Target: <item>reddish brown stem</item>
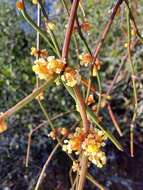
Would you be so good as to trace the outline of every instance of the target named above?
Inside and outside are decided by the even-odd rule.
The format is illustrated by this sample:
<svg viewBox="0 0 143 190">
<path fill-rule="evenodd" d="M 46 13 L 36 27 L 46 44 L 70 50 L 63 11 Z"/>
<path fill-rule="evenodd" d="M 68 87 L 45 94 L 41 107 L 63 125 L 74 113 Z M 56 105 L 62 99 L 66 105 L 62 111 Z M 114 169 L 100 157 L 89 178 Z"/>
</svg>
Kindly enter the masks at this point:
<svg viewBox="0 0 143 190">
<path fill-rule="evenodd" d="M 107 107 L 109 114 L 114 125 L 116 129 L 120 136 L 123 136 L 122 132 L 118 123 L 113 112 L 111 107 L 109 103 L 107 106 Z"/>
<path fill-rule="evenodd" d="M 67 60 L 68 56 L 68 54 L 70 42 L 71 37 L 74 24 L 75 18 L 76 18 L 76 14 L 78 6 L 80 0 L 73 0 L 72 6 L 69 18 L 66 32 L 65 37 L 65 38 L 62 51 L 62 58 L 66 60 Z"/>
<path fill-rule="evenodd" d="M 94 62 L 95 62 L 101 48 L 105 40 L 110 29 L 113 22 L 115 16 L 117 12 L 119 7 L 123 1 L 124 0 L 118 0 L 116 4 L 113 9 L 112 13 L 106 26 L 101 36 L 101 38 L 98 43 L 94 53 L 94 58 L 92 63 L 94 64 Z"/>
</svg>

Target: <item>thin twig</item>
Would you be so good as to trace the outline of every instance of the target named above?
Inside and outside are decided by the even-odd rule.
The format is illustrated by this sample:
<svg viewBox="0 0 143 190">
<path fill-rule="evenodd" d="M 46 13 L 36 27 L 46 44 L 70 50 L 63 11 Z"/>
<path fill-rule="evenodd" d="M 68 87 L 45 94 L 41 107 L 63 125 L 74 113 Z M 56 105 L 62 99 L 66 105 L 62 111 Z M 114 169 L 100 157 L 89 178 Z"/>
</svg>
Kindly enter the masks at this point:
<svg viewBox="0 0 143 190">
<path fill-rule="evenodd" d="M 43 167 L 39 177 L 36 185 L 35 190 L 38 190 L 40 185 L 42 181 L 43 176 L 47 168 L 49 163 L 53 157 L 55 153 L 59 147 L 60 145 L 60 143 L 57 143 L 57 144 L 52 151 L 49 156 Z"/>
<path fill-rule="evenodd" d="M 96 60 L 101 48 L 102 47 L 105 40 L 110 29 L 113 22 L 114 18 L 115 17 L 118 10 L 118 9 L 122 3 L 123 0 L 118 0 L 116 4 L 113 9 L 112 13 L 106 26 L 101 36 L 101 39 L 100 39 L 94 52 L 94 56 L 93 63 L 93 65 Z"/>
<path fill-rule="evenodd" d="M 136 75 L 134 66 L 131 55 L 131 51 L 130 47 L 131 41 L 131 32 L 130 17 L 130 13 L 131 12 L 127 11 L 127 19 L 128 35 L 128 58 L 131 69 L 131 76 L 133 88 L 134 100 L 134 111 L 132 119 L 132 122 L 130 128 L 130 149 L 131 157 L 134 157 L 134 127 L 137 114 L 137 110 L 138 104 L 137 96 L 136 81 Z"/>
<path fill-rule="evenodd" d="M 128 0 L 124 0 L 128 8 L 131 20 L 132 20 L 135 32 L 143 44 L 143 38 L 141 34 L 140 33 L 138 28 L 133 14 L 131 9 L 129 5 L 129 1 Z"/>
<path fill-rule="evenodd" d="M 108 104 L 107 107 L 109 114 L 114 125 L 116 129 L 120 136 L 123 136 L 123 134 L 117 121 L 115 117 L 110 104 Z"/>
<path fill-rule="evenodd" d="M 53 82 L 54 78 L 49 78 L 49 80 L 47 81 L 42 85 L 38 88 L 36 89 L 30 94 L 24 98 L 15 105 L 0 115 L 0 120 L 6 118 L 10 117 L 10 116 L 18 111 L 24 107 L 29 103 L 42 92 L 47 89 L 48 85 L 49 87 L 52 82 Z"/>
</svg>

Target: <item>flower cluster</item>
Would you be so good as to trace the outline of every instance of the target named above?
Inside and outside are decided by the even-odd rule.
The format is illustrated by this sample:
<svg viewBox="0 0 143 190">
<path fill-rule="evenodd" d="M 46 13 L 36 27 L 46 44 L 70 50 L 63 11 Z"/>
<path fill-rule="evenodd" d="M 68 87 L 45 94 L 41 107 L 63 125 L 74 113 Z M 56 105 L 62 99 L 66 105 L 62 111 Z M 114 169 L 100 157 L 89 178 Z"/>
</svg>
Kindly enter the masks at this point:
<svg viewBox="0 0 143 190">
<path fill-rule="evenodd" d="M 98 165 L 96 166 L 100 168 L 103 167 L 106 163 L 106 157 L 105 152 L 102 151 L 102 147 L 106 146 L 105 145 L 105 142 L 104 142 L 107 138 L 104 133 L 103 131 L 96 129 L 93 130 L 95 131 L 92 131 L 88 134 L 86 138 L 82 144 L 82 149 L 83 149 L 86 156 L 88 156 L 89 162 L 90 160 L 93 164 Z"/>
<path fill-rule="evenodd" d="M 46 79 L 55 74 L 60 74 L 63 70 L 65 66 L 65 64 L 62 60 L 58 59 L 57 59 L 53 56 L 51 56 L 47 57 L 48 54 L 46 50 L 40 50 L 38 53 L 35 49 L 32 49 L 31 54 L 35 56 L 37 55 L 37 53 L 40 55 L 40 58 L 34 61 L 34 64 L 32 68 L 35 73 L 37 74 L 40 79 Z M 47 59 L 41 58 L 41 57 L 45 57 Z"/>
<path fill-rule="evenodd" d="M 63 150 L 68 152 L 69 154 L 73 152 L 75 152 L 75 154 L 79 154 L 82 151 L 87 156 L 89 161 L 96 165 L 96 166 L 100 168 L 104 166 L 106 163 L 106 156 L 104 151 L 103 153 L 102 147 L 106 146 L 105 145 L 105 141 L 107 138 L 104 132 L 100 130 L 95 128 L 91 128 L 88 134 L 86 136 L 85 134 L 81 128 L 76 128 L 76 130 L 74 134 L 70 134 L 66 140 L 64 141 Z"/>
<path fill-rule="evenodd" d="M 44 58 L 40 58 L 36 60 L 35 59 L 34 64 L 32 68 L 33 70 L 37 75 L 40 79 L 45 79 L 50 78 L 48 77 L 53 75 L 53 73 L 47 68 L 48 64 L 47 60 L 43 59 Z"/>
<path fill-rule="evenodd" d="M 66 68 L 61 78 L 62 78 L 62 79 L 66 84 L 67 85 L 71 87 L 73 87 L 77 84 L 80 83 L 81 77 L 78 71 L 70 67 L 66 67 Z"/>
<path fill-rule="evenodd" d="M 43 49 L 44 50 L 37 50 L 36 48 L 32 47 L 31 50 L 31 55 L 32 55 L 39 58 L 34 61 L 34 64 L 32 68 L 35 73 L 37 74 L 40 79 L 45 79 L 45 80 L 52 76 L 56 74 L 61 74 L 62 72 L 61 78 L 68 86 L 72 87 L 79 83 L 81 78 L 81 77 L 78 71 L 70 67 L 65 67 L 66 65 L 65 61 L 61 60 L 62 59 L 57 59 L 53 56 L 48 56 L 48 54 L 47 50 Z"/>
<path fill-rule="evenodd" d="M 73 151 L 77 154 L 79 154 L 81 150 L 82 146 L 82 142 L 84 141 L 86 136 L 81 128 L 76 128 L 75 132 L 74 134 L 70 134 L 68 137 L 68 139 L 64 140 L 63 150 L 68 152 L 70 155 Z"/>
</svg>

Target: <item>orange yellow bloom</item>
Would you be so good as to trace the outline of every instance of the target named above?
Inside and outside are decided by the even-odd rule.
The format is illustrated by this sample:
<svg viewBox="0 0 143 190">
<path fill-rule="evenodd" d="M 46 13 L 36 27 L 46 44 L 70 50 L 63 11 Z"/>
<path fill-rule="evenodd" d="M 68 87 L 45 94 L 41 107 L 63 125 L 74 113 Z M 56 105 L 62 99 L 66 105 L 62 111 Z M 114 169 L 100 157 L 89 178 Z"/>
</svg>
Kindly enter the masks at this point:
<svg viewBox="0 0 143 190">
<path fill-rule="evenodd" d="M 35 99 L 43 100 L 44 98 L 44 92 L 42 91 Z"/>
<path fill-rule="evenodd" d="M 34 61 L 34 66 L 32 67 L 33 71 L 37 74 L 40 79 L 47 79 L 47 78 L 52 76 L 56 74 L 60 74 L 63 70 L 65 67 L 65 62 L 61 61 L 63 60 L 57 59 L 53 56 L 49 56 L 49 57 L 46 58 L 48 59 L 40 58 Z M 40 50 L 42 54 L 42 56 L 47 56 L 47 52 L 44 50 Z M 31 54 L 35 55 L 36 54 L 37 54 L 36 50 L 37 49 L 33 48 Z"/>
<path fill-rule="evenodd" d="M 73 172 L 77 172 L 80 168 L 79 163 L 76 161 L 74 161 L 72 167 Z"/>
<path fill-rule="evenodd" d="M 67 67 L 65 70 L 65 71 L 61 78 L 62 78 L 63 81 L 67 83 L 65 84 L 71 87 L 75 87 L 74 86 L 79 83 L 81 78 L 80 75 L 77 70 L 72 69 L 74 68 Z"/>
<path fill-rule="evenodd" d="M 69 133 L 68 129 L 64 128 L 61 128 L 60 130 L 60 134 L 66 137 L 67 137 Z"/>
<path fill-rule="evenodd" d="M 55 59 L 55 57 L 53 56 L 49 56 L 47 60 L 48 62 L 47 68 L 52 72 L 55 72 L 56 74 L 60 74 L 63 70 L 65 66 L 65 62 L 63 62 L 63 61 L 59 59 Z"/>
<path fill-rule="evenodd" d="M 125 43 L 124 46 L 126 48 L 128 48 L 128 43 Z"/>
<path fill-rule="evenodd" d="M 48 137 L 50 137 L 54 140 L 56 140 L 57 135 L 56 130 L 52 131 L 48 134 Z"/>
<path fill-rule="evenodd" d="M 16 8 L 20 10 L 23 10 L 24 8 L 24 3 L 20 1 L 19 0 L 16 4 Z"/>
<path fill-rule="evenodd" d="M 82 149 L 84 150 L 84 154 L 88 157 L 89 161 L 90 161 L 94 164 L 101 168 L 102 167 L 106 164 L 106 158 L 105 154 L 102 150 L 101 148 L 104 146 L 105 146 L 105 142 L 104 142 L 107 138 L 104 133 L 104 132 L 100 131 L 102 130 L 96 129 L 95 128 L 91 130 L 82 144 Z"/>
<path fill-rule="evenodd" d="M 47 68 L 48 62 L 46 61 L 42 58 L 39 59 L 34 62 L 34 66 L 32 67 L 33 71 L 37 74 L 40 79 L 47 79 L 48 77 L 53 75 L 53 73 Z"/>
<path fill-rule="evenodd" d="M 47 32 L 49 32 L 49 30 L 54 31 L 56 27 L 56 24 L 55 26 L 54 22 L 49 21 L 47 22 L 46 20 L 45 24 Z"/>
<path fill-rule="evenodd" d="M 84 140 L 85 136 L 83 130 L 79 128 L 76 128 L 76 130 L 74 134 L 71 134 L 68 136 L 69 140 L 65 140 L 64 142 L 65 144 L 63 146 L 63 150 L 69 152 L 67 153 L 72 153 L 72 151 L 75 151 L 77 155 L 78 154 L 79 154 L 81 149 L 82 141 Z"/>
<path fill-rule="evenodd" d="M 88 63 L 91 63 L 93 59 L 92 55 L 91 55 L 88 53 L 81 53 L 83 54 L 79 55 L 79 59 L 81 60 L 80 64 L 86 67 L 90 64 Z"/>
<path fill-rule="evenodd" d="M 84 21 L 81 25 L 81 27 L 83 30 L 83 31 L 87 32 L 91 30 L 92 26 L 91 25 L 88 21 Z"/>
<path fill-rule="evenodd" d="M 36 5 L 37 3 L 38 5 L 38 0 L 32 0 L 32 3 Z"/>
<path fill-rule="evenodd" d="M 97 76 L 98 69 L 99 71 L 101 67 L 101 64 L 99 60 L 97 58 L 93 66 L 93 73 L 92 73 L 94 77 Z"/>
<path fill-rule="evenodd" d="M 48 56 L 48 51 L 46 49 L 38 50 L 34 47 L 32 47 L 31 50 L 31 55 L 35 56 L 36 57 L 47 58 Z"/>
<path fill-rule="evenodd" d="M 69 153 L 76 152 L 74 153 L 78 154 L 82 151 L 88 158 L 89 161 L 96 165 L 96 166 L 101 168 L 102 167 L 106 164 L 106 156 L 102 149 L 105 145 L 105 141 L 107 138 L 105 135 L 105 133 L 98 129 L 94 128 L 90 128 L 89 133 L 86 135 L 84 134 L 83 129 L 79 128 L 76 128 L 76 130 L 74 134 L 69 135 L 67 140 L 64 141 L 63 150 L 68 152 Z M 76 164 L 75 166 L 77 166 Z"/>
</svg>

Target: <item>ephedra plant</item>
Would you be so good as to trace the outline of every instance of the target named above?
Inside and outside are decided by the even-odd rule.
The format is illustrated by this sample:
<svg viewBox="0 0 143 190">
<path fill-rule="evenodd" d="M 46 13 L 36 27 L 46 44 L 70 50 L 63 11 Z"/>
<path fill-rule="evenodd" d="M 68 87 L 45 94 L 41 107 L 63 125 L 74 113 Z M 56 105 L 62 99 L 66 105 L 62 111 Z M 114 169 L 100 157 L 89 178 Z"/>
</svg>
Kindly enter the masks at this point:
<svg viewBox="0 0 143 190">
<path fill-rule="evenodd" d="M 64 41 L 60 42 L 54 31 L 56 26 L 49 18 L 46 9 L 44 0 L 32 0 L 33 6 L 37 6 L 37 23 L 31 18 L 27 12 L 25 0 L 19 0 L 15 5 L 27 23 L 34 29 L 37 34 L 36 44 L 35 47 L 31 47 L 31 55 L 34 59 L 32 66 L 32 69 L 36 76 L 36 87 L 33 92 L 4 113 L 1 113 L 0 120 L 0 132 L 7 130 L 6 120 L 13 114 L 20 110 L 34 99 L 37 99 L 40 107 L 52 131 L 47 135 L 52 139 L 58 142 L 44 165 L 39 177 L 35 186 L 35 190 L 38 190 L 42 181 L 44 173 L 49 163 L 59 146 L 69 157 L 73 163 L 70 174 L 71 189 L 81 190 L 84 189 L 85 180 L 88 180 L 101 190 L 105 188 L 97 182 L 87 169 L 92 165 L 102 169 L 106 164 L 108 155 L 106 155 L 104 149 L 107 141 L 111 141 L 119 151 L 123 151 L 123 147 L 119 142 L 106 127 L 104 123 L 104 118 L 101 118 L 100 112 L 104 108 L 108 110 L 112 121 L 119 135 L 122 136 L 123 134 L 113 113 L 110 103 L 112 99 L 110 95 L 111 91 L 116 83 L 117 78 L 125 61 L 127 61 L 130 65 L 132 85 L 134 110 L 132 119 L 130 123 L 130 151 L 132 158 L 134 155 L 134 128 L 136 120 L 138 103 L 136 83 L 136 78 L 137 78 L 132 57 L 132 36 L 136 36 L 142 43 L 143 41 L 141 34 L 140 34 L 128 0 L 117 0 L 112 9 L 111 14 L 103 31 L 100 32 L 100 39 L 94 47 L 90 47 L 84 34 L 90 32 L 92 27 L 85 14 L 84 9 L 84 2 L 77 0 L 69 1 L 61 0 L 62 7 L 66 10 L 68 18 L 66 29 L 63 28 Z M 104 44 L 109 32 L 115 18 L 121 10 L 123 4 L 126 12 L 126 16 L 127 28 L 126 26 L 127 43 L 125 44 L 127 51 L 124 62 L 120 66 L 116 73 L 112 82 L 107 91 L 106 92 L 103 88 L 102 80 L 100 76 L 101 63 L 100 56 L 100 51 Z M 62 85 L 73 99 L 75 103 L 75 114 L 80 115 L 81 120 L 76 127 L 70 128 L 56 128 L 43 105 L 42 101 L 44 92 L 51 84 Z M 26 160 L 26 167 L 28 167 L 31 138 L 32 133 L 40 128 L 39 126 L 30 133 L 29 137 Z M 68 55 L 74 53 L 70 48 L 71 39 L 73 39 L 76 50 L 76 54 L 74 60 Z M 40 39 L 43 39 L 47 43 L 51 50 L 40 48 Z M 82 14 L 83 22 L 79 22 L 78 14 Z M 86 68 L 86 74 L 81 72 L 82 68 Z M 83 50 L 82 49 L 81 44 L 85 45 Z M 98 82 L 97 83 L 96 87 L 94 81 Z M 40 24 L 43 22 L 44 26 Z"/>
</svg>

